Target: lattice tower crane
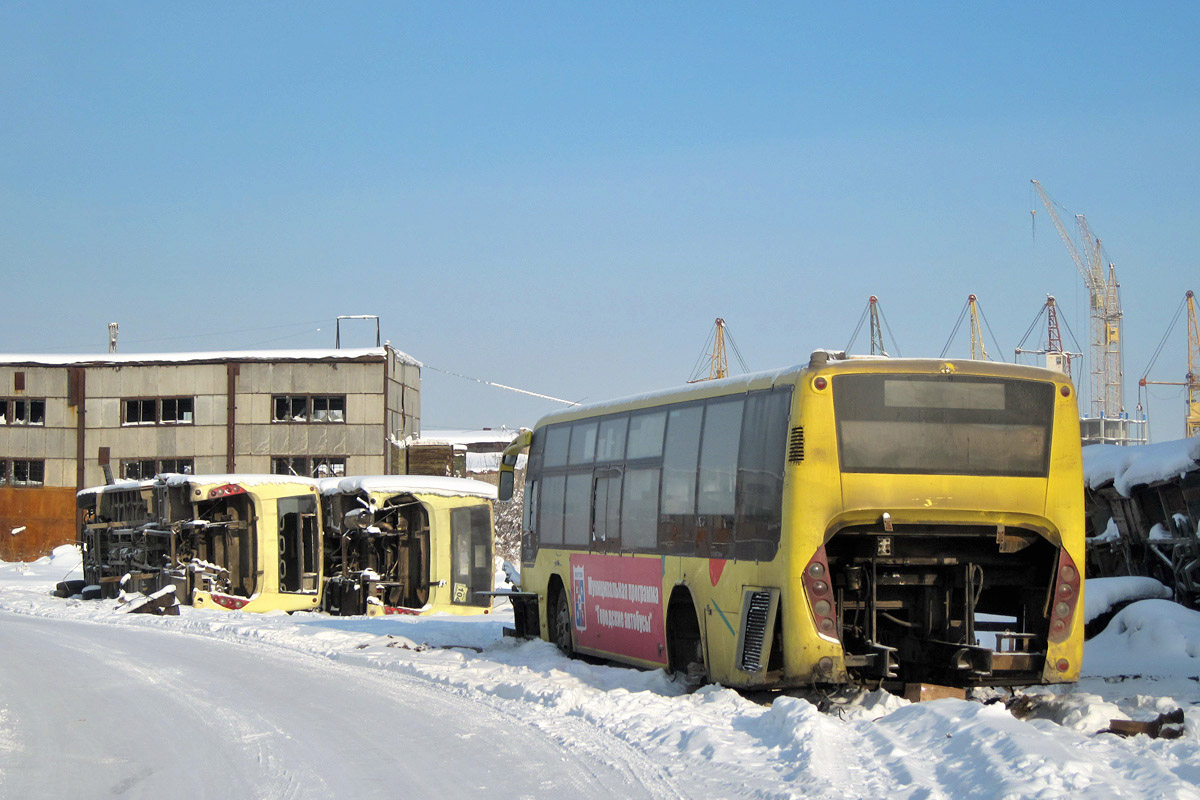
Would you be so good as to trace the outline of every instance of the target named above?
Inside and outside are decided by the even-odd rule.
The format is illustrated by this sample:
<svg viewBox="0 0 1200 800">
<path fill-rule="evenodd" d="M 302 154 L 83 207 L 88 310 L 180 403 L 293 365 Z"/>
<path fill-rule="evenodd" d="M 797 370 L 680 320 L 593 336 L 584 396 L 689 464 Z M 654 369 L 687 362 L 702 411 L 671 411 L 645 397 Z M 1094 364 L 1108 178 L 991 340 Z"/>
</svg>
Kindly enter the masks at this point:
<svg viewBox="0 0 1200 800">
<path fill-rule="evenodd" d="M 1187 309 L 1188 363 L 1188 371 L 1184 382 L 1156 381 L 1147 380 L 1144 376 L 1139 382 L 1139 386 L 1145 386 L 1149 384 L 1184 386 L 1186 395 L 1185 424 L 1185 436 L 1191 437 L 1200 435 L 1200 326 L 1198 322 L 1194 292 L 1188 289 L 1185 296 L 1185 304 Z M 1168 330 L 1168 336 L 1174 325 L 1174 320 Z M 1152 361 L 1147 373 L 1154 366 Z"/>
<path fill-rule="evenodd" d="M 1083 354 L 1065 351 L 1062 340 L 1061 330 L 1057 310 L 1057 303 L 1053 295 L 1047 295 L 1047 300 L 1016 349 L 1014 355 L 1031 354 L 1046 356 L 1045 367 L 1063 372 L 1069 377 L 1071 376 L 1071 360 Z M 1046 347 L 1035 350 L 1024 349 L 1024 345 L 1042 317 L 1043 313 L 1046 317 L 1046 328 L 1047 334 Z"/>
<path fill-rule="evenodd" d="M 969 294 L 968 301 L 970 318 L 971 360 L 989 360 L 982 334 L 977 298 L 974 294 Z"/>
<path fill-rule="evenodd" d="M 732 349 L 743 372 L 748 370 L 732 337 L 727 333 L 725 319 L 716 317 L 713 330 L 703 352 L 698 360 L 696 365 L 688 382 L 692 383 L 700 381 L 727 378 L 730 374 L 727 353 L 727 340 Z M 708 374 L 704 376 L 702 370 L 706 362 L 708 366 Z"/>
<path fill-rule="evenodd" d="M 1091 231 L 1083 214 L 1075 215 L 1075 220 L 1085 252 L 1081 255 L 1055 208 L 1055 204 L 1036 179 L 1032 182 L 1060 237 L 1066 246 L 1089 292 L 1090 317 L 1091 413 L 1092 417 L 1117 418 L 1124 412 L 1123 391 L 1123 361 L 1121 337 L 1122 315 L 1115 265 L 1108 264 L 1107 275 L 1104 269 L 1101 242 Z"/>
</svg>

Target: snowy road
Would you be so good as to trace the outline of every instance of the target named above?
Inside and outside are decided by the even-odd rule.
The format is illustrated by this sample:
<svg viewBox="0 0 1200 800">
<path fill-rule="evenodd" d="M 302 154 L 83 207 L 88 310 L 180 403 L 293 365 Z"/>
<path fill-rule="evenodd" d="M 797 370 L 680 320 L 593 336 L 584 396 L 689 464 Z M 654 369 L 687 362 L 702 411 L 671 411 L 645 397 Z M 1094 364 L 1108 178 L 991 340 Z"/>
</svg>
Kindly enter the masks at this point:
<svg viewBox="0 0 1200 800">
<path fill-rule="evenodd" d="M 844 696 L 841 707 L 820 692 L 753 699 L 713 684 L 689 693 L 663 674 L 564 658 L 550 643 L 503 637 L 512 609 L 485 616 L 341 618 L 320 614 L 266 615 L 184 608 L 178 617 L 128 614 L 115 602 L 52 598 L 54 582 L 78 572 L 79 552 L 66 546 L 34 564 L 0 564 L 0 797 L 363 798 L 437 792 L 442 796 L 713 798 L 765 800 L 893 798 L 897 800 L 1133 798 L 1200 800 L 1200 613 L 1154 598 L 1125 607 L 1084 650 L 1084 679 L 1074 685 L 1029 688 L 1010 698 L 1027 711 L 1010 713 L 1004 704 L 947 699 L 914 705 L 882 691 Z M 1112 720 L 1148 721 L 1181 710 L 1185 718 L 1174 739 L 1104 734 Z M 1089 596 L 1106 597 L 1102 584 L 1089 581 Z"/>
<path fill-rule="evenodd" d="M 662 796 L 652 769 L 578 752 L 524 722 L 415 678 L 338 665 L 309 655 L 251 643 L 235 643 L 165 631 L 0 614 L 0 797 L 210 797 L 299 798 L 429 796 L 581 797 L 594 798 Z"/>
</svg>

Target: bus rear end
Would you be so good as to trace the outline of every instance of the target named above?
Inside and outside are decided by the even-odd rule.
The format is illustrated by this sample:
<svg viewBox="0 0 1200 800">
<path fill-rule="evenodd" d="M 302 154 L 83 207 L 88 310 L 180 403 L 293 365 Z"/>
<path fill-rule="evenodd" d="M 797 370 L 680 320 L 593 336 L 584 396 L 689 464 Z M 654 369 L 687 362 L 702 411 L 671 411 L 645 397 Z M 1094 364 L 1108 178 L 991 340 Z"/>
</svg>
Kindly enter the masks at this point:
<svg viewBox="0 0 1200 800">
<path fill-rule="evenodd" d="M 1036 684 L 1077 680 L 1082 650 L 1083 521 L 1081 460 L 1076 402 L 1069 378 L 1047 370 L 969 361 L 851 360 L 832 362 L 801 377 L 798 419 L 806 453 L 795 466 L 790 493 L 792 519 L 799 534 L 791 540 L 795 595 L 807 608 L 794 615 L 804 647 L 794 649 L 792 669 L 817 681 L 895 680 L 964 686 Z"/>
</svg>

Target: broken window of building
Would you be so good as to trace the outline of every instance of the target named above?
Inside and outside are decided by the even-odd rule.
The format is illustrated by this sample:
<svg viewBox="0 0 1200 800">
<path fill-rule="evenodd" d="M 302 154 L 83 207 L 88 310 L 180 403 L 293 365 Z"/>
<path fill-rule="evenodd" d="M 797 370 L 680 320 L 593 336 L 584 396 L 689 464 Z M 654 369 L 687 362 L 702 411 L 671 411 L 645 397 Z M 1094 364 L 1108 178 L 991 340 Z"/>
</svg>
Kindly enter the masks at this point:
<svg viewBox="0 0 1200 800">
<path fill-rule="evenodd" d="M 161 402 L 161 423 L 166 424 L 192 424 L 194 420 L 194 398 L 188 397 L 180 398 L 164 398 Z"/>
<path fill-rule="evenodd" d="M 346 396 L 315 396 L 311 397 L 312 405 L 312 420 L 319 422 L 334 422 L 338 423 L 345 422 L 345 412 Z"/>
<path fill-rule="evenodd" d="M 194 463 L 193 459 L 187 458 L 179 458 L 177 459 L 162 459 L 159 463 L 159 474 L 169 473 L 190 474 L 194 473 Z"/>
<path fill-rule="evenodd" d="M 156 424 L 157 420 L 156 411 L 156 402 L 152 399 L 123 399 L 124 418 L 122 425 L 145 425 Z"/>
<path fill-rule="evenodd" d="M 273 400 L 273 422 L 304 422 L 308 420 L 308 398 L 304 396 L 282 395 L 274 395 Z"/>
<path fill-rule="evenodd" d="M 282 457 L 273 457 L 271 470 L 272 474 L 287 475 L 302 477 L 307 475 L 308 465 L 308 459 L 305 457 L 284 456 Z"/>
<path fill-rule="evenodd" d="M 45 399 L 8 398 L 10 399 L 0 400 L 0 424 L 41 426 L 45 424 Z"/>
<path fill-rule="evenodd" d="M 154 459 L 123 459 L 121 462 L 121 477 L 125 480 L 148 480 L 153 478 L 156 473 L 156 465 Z"/>
<path fill-rule="evenodd" d="M 272 474 L 291 475 L 299 477 L 321 478 L 334 477 L 345 477 L 347 457 L 341 456 L 277 456 L 272 458 Z"/>
<path fill-rule="evenodd" d="M 11 463 L 12 486 L 42 486 L 44 482 L 45 462 L 41 460 L 26 460 L 14 459 Z"/>
<path fill-rule="evenodd" d="M 346 458 L 342 457 L 314 457 L 312 460 L 312 471 L 311 476 L 315 478 L 339 477 L 344 477 L 346 473 Z"/>
</svg>

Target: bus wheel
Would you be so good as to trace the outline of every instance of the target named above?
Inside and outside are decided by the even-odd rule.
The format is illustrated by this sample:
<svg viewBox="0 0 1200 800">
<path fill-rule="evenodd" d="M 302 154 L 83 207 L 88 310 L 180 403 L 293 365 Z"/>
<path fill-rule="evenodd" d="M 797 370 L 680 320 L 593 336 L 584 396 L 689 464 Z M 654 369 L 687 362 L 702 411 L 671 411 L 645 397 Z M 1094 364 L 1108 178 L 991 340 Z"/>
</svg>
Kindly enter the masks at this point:
<svg viewBox="0 0 1200 800">
<path fill-rule="evenodd" d="M 566 592 L 561 587 L 555 594 L 555 599 L 551 610 L 550 629 L 551 641 L 565 654 L 569 656 L 573 655 L 573 648 L 571 624 L 571 611 Z"/>
</svg>

